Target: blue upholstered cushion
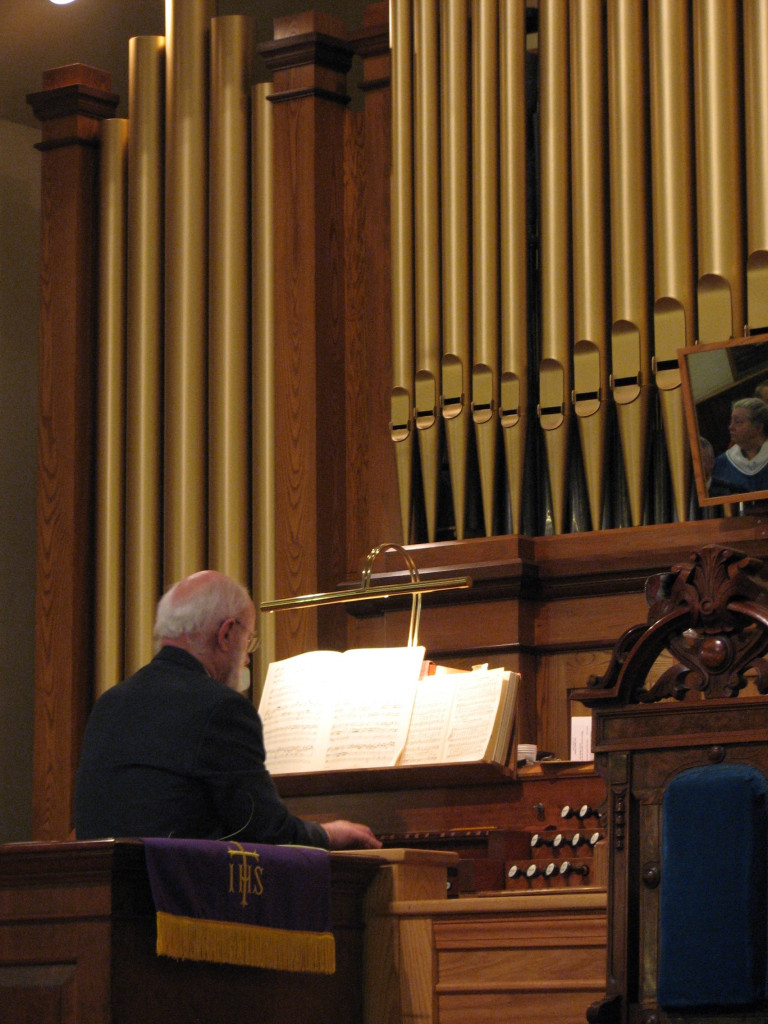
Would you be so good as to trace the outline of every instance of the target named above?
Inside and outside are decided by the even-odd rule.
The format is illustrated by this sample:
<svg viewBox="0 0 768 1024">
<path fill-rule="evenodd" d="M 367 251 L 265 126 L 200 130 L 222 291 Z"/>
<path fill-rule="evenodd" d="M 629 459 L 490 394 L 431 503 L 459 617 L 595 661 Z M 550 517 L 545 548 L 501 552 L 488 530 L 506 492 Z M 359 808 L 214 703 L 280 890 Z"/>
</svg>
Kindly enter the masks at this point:
<svg viewBox="0 0 768 1024">
<path fill-rule="evenodd" d="M 766 801 L 768 786 L 764 774 L 746 765 L 716 765 L 690 769 L 673 778 L 663 799 L 658 1002 L 662 1007 L 723 1006 L 747 1005 L 764 998 L 766 990 Z"/>
</svg>

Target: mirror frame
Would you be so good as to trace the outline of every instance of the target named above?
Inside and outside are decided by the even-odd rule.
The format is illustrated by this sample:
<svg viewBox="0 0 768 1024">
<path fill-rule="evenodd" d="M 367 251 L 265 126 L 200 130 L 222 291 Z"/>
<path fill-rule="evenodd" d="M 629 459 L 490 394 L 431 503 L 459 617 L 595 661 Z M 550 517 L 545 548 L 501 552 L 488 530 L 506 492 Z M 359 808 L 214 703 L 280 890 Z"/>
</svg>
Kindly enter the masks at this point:
<svg viewBox="0 0 768 1024">
<path fill-rule="evenodd" d="M 730 385 L 712 393 L 700 401 L 720 400 L 728 410 L 725 422 L 730 418 L 730 403 L 738 398 L 751 396 L 759 377 L 768 381 L 768 362 L 757 371 L 749 369 L 737 376 L 732 350 L 761 343 L 768 343 L 768 332 L 758 335 L 734 338 L 721 342 L 696 345 L 678 350 L 678 362 L 680 370 L 685 417 L 691 453 L 698 500 L 701 507 L 768 500 L 768 490 L 752 491 L 720 496 L 709 496 L 704 470 L 700 441 L 702 434 L 694 394 L 689 360 L 705 353 L 725 350 L 728 357 L 728 364 L 734 372 L 735 379 Z"/>
</svg>

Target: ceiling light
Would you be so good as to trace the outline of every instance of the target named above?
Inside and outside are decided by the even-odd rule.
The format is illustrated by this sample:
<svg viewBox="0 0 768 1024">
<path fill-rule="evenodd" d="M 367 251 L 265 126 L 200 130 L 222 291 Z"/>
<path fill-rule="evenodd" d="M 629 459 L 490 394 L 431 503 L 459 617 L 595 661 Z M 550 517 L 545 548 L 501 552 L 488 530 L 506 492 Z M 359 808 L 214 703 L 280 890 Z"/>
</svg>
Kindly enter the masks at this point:
<svg viewBox="0 0 768 1024">
<path fill-rule="evenodd" d="M 73 2 L 73 0 L 51 0 L 51 3 L 52 2 L 59 5 L 64 5 Z"/>
</svg>

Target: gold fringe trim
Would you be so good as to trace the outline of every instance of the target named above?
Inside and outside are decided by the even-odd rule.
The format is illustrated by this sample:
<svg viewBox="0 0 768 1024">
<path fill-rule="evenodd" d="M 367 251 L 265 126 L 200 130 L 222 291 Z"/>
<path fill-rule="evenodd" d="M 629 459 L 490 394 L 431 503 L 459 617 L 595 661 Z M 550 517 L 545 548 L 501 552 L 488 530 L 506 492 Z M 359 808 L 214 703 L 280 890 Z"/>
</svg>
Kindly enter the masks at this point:
<svg viewBox="0 0 768 1024">
<path fill-rule="evenodd" d="M 179 916 L 157 912 L 157 954 L 175 958 L 258 967 L 279 970 L 327 974 L 335 974 L 335 940 L 333 934 L 270 928 L 261 926 Z"/>
</svg>

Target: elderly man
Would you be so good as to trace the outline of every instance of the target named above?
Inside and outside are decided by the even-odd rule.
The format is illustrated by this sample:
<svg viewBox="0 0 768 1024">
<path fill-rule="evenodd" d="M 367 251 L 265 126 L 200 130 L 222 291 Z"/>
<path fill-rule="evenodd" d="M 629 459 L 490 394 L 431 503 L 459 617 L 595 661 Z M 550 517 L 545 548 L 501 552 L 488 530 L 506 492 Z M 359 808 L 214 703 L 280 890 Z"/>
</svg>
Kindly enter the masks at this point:
<svg viewBox="0 0 768 1024">
<path fill-rule="evenodd" d="M 246 590 L 225 575 L 207 569 L 179 581 L 159 600 L 154 631 L 158 652 L 149 664 L 99 697 L 87 725 L 76 785 L 75 826 L 77 839 L 119 837 L 235 838 L 243 842 L 297 844 L 329 848 L 378 848 L 381 844 L 367 826 L 338 819 L 322 825 L 293 816 L 280 798 L 266 766 L 261 721 L 252 703 L 239 692 L 251 653 L 256 649 L 255 608 Z"/>
<path fill-rule="evenodd" d="M 738 400 L 733 403 L 729 428 L 731 446 L 715 459 L 709 493 L 722 495 L 764 490 L 768 488 L 768 407 L 760 398 L 752 397 Z"/>
</svg>

